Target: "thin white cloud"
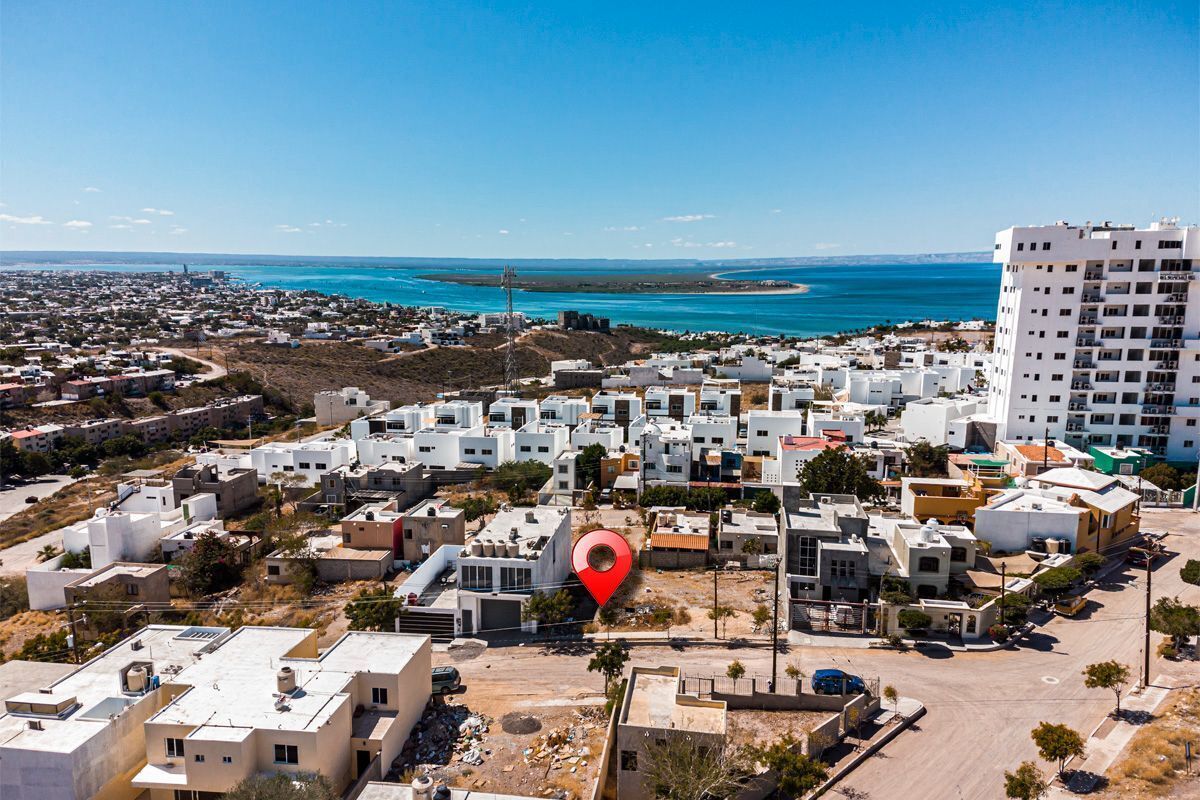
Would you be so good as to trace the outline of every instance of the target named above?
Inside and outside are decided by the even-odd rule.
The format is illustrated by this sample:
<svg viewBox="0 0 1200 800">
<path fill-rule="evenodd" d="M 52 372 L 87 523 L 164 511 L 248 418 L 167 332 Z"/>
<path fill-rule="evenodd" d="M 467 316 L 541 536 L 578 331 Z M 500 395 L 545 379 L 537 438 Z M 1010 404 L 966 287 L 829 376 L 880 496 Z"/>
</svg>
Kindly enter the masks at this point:
<svg viewBox="0 0 1200 800">
<path fill-rule="evenodd" d="M 563 236 L 573 236 L 574 232 L 567 231 L 562 233 Z"/>
<path fill-rule="evenodd" d="M 298 233 L 303 232 L 301 228 L 288 224 L 280 224 L 275 226 L 276 231 L 288 233 Z"/>
<path fill-rule="evenodd" d="M 100 188 L 92 186 L 88 186 L 83 189 L 84 192 L 91 193 L 97 193 L 102 192 Z"/>
<path fill-rule="evenodd" d="M 16 216 L 8 214 L 0 214 L 0 222 L 6 222 L 25 225 L 39 225 L 52 224 L 52 222 L 39 215 L 34 215 L 23 217 Z"/>
<path fill-rule="evenodd" d="M 501 235 L 507 235 L 509 234 L 509 230 L 505 229 L 501 229 L 497 232 Z"/>
<path fill-rule="evenodd" d="M 123 223 L 111 225 L 109 227 L 116 230 L 132 230 L 133 226 L 129 224 Z"/>
<path fill-rule="evenodd" d="M 169 232 L 170 234 L 175 235 L 180 235 L 186 233 L 189 229 L 182 227 L 178 226 L 174 226 Z"/>
<path fill-rule="evenodd" d="M 721 241 L 700 243 L 685 239 L 681 237 L 676 237 L 670 240 L 671 244 L 677 247 L 690 248 L 716 248 L 721 249 L 737 247 L 737 242 L 726 240 Z"/>
<path fill-rule="evenodd" d="M 688 214 L 684 215 L 680 215 L 664 217 L 662 221 L 669 222 L 676 222 L 689 223 L 714 218 L 714 215 L 710 214 Z"/>
<path fill-rule="evenodd" d="M 634 232 L 642 230 L 644 229 L 640 226 L 633 225 L 629 226 L 609 226 L 602 229 L 606 232 Z"/>
<path fill-rule="evenodd" d="M 112 221 L 136 225 L 147 225 L 152 224 L 151 220 L 143 218 L 136 218 L 129 216 L 113 215 L 108 218 Z"/>
<path fill-rule="evenodd" d="M 778 208 L 774 208 L 776 209 L 771 209 L 770 213 L 774 214 L 778 214 L 782 213 L 782 209 Z"/>
<path fill-rule="evenodd" d="M 89 221 L 81 220 L 71 220 L 62 224 L 65 227 L 81 230 L 85 230 L 92 227 L 93 223 Z"/>
<path fill-rule="evenodd" d="M 813 247 L 818 250 L 822 250 L 835 249 L 841 247 L 841 245 L 837 243 L 818 242 Z"/>
<path fill-rule="evenodd" d="M 151 207 L 141 209 L 142 213 L 155 214 L 162 216 L 173 216 L 175 212 L 164 209 L 158 209 Z"/>
<path fill-rule="evenodd" d="M 346 227 L 346 223 L 336 222 L 330 219 L 325 219 L 322 223 L 320 221 L 309 223 L 309 227 L 317 228 L 324 227 L 337 227 L 342 228 Z"/>
</svg>

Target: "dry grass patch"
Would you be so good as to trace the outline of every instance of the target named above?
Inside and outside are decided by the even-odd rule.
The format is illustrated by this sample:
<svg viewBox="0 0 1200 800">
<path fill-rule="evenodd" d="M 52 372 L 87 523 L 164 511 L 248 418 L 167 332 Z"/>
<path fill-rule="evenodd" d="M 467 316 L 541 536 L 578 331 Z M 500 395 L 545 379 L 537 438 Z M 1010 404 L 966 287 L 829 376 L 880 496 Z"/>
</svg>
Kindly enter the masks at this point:
<svg viewBox="0 0 1200 800">
<path fill-rule="evenodd" d="M 1185 776 L 1184 744 L 1190 740 L 1194 745 L 1200 741 L 1200 689 L 1180 690 L 1175 698 L 1161 710 L 1157 718 L 1137 732 L 1122 757 L 1107 773 L 1110 784 L 1106 796 L 1127 798 L 1176 797 L 1200 795 L 1200 775 Z"/>
</svg>

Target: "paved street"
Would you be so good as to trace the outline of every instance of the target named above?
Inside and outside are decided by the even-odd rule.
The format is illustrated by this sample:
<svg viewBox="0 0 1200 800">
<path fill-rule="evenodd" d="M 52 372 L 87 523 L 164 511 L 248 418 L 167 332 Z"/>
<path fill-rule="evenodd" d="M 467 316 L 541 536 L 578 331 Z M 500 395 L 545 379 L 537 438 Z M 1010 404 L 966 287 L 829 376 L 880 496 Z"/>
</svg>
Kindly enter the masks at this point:
<svg viewBox="0 0 1200 800">
<path fill-rule="evenodd" d="M 929 711 L 924 718 L 843 782 L 877 800 L 897 798 L 1003 798 L 1002 774 L 1023 760 L 1038 759 L 1028 732 L 1042 720 L 1065 723 L 1087 735 L 1113 707 L 1111 692 L 1085 689 L 1080 671 L 1086 664 L 1116 658 L 1140 675 L 1143 634 L 1144 573 L 1125 567 L 1091 593 L 1089 609 L 1078 619 L 1056 618 L 1016 648 L 989 653 L 956 653 L 938 648 L 903 653 L 858 649 L 794 648 L 780 656 L 779 669 L 796 662 L 806 674 L 823 667 L 838 666 L 895 686 L 900 693 L 921 700 Z M 555 652 L 533 646 L 492 649 L 473 659 L 459 661 L 444 653 L 437 656 L 439 663 L 455 663 L 469 688 L 463 699 L 504 697 L 514 704 L 535 706 L 551 698 L 576 702 L 597 697 L 603 683 L 598 675 L 586 672 L 587 653 Z M 1177 594 L 1192 603 L 1200 603 L 1200 588 L 1183 584 L 1178 571 L 1187 558 L 1200 558 L 1200 519 L 1188 512 L 1146 511 L 1145 527 L 1173 532 L 1165 544 L 1175 557 L 1158 565 L 1153 577 L 1154 597 Z M 693 647 L 683 650 L 654 646 L 636 646 L 631 664 L 680 664 L 688 673 L 722 673 L 733 658 L 741 660 L 751 673 L 768 674 L 771 656 L 769 650 Z M 1180 664 L 1152 658 L 1151 674 L 1159 685 L 1174 686 L 1196 683 L 1200 676 L 1196 662 Z M 1162 639 L 1153 634 L 1154 647 Z"/>
<path fill-rule="evenodd" d="M 42 499 L 75 482 L 75 479 L 62 475 L 46 476 L 20 485 L 4 484 L 4 488 L 0 492 L 0 522 L 30 507 L 25 501 L 27 497 L 33 496 Z"/>
</svg>

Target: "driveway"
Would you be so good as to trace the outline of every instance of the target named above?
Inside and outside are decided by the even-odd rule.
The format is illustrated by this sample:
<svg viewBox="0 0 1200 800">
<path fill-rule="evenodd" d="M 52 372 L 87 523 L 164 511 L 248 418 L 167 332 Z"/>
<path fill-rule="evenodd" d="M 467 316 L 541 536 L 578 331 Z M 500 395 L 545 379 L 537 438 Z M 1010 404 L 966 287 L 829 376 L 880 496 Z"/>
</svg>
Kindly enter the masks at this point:
<svg viewBox="0 0 1200 800">
<path fill-rule="evenodd" d="M 1038 760 L 1029 732 L 1042 720 L 1067 724 L 1086 737 L 1114 706 L 1111 692 L 1084 688 L 1081 672 L 1086 664 L 1116 658 L 1140 675 L 1145 595 L 1142 572 L 1125 567 L 1091 592 L 1089 609 L 1081 619 L 1056 618 L 1015 648 L 988 653 L 958 653 L 936 647 L 907 652 L 793 646 L 779 658 L 779 670 L 793 662 L 807 675 L 817 669 L 835 666 L 870 677 L 926 704 L 927 715 L 841 783 L 862 798 L 1003 798 L 1003 772 L 1026 760 Z M 488 649 L 472 659 L 456 654 L 435 654 L 436 663 L 452 663 L 461 671 L 467 690 L 461 699 L 469 705 L 495 696 L 534 706 L 551 698 L 593 697 L 603 689 L 601 676 L 585 671 L 591 648 L 555 649 L 529 646 Z M 1200 558 L 1200 514 L 1146 511 L 1143 522 L 1148 529 L 1172 531 L 1166 545 L 1176 556 L 1158 566 L 1153 576 L 1154 598 L 1176 595 L 1193 604 L 1200 603 L 1200 588 L 1183 584 L 1178 571 L 1188 558 Z M 769 675 L 771 656 L 769 650 L 693 647 L 676 651 L 668 647 L 636 646 L 630 664 L 678 665 L 692 674 L 722 674 L 735 657 L 753 674 Z M 1197 664 L 1162 661 L 1154 656 L 1150 670 L 1155 683 L 1174 687 L 1198 682 Z M 1155 648 L 1162 637 L 1154 633 L 1152 643 Z"/>
<path fill-rule="evenodd" d="M 227 370 L 222 366 L 214 362 L 199 357 L 195 351 L 189 352 L 176 348 L 166 347 L 159 347 L 158 350 L 178 357 L 190 359 L 206 366 L 208 371 L 202 374 L 196 375 L 194 379 L 197 382 L 204 382 L 218 379 L 227 375 Z"/>
</svg>

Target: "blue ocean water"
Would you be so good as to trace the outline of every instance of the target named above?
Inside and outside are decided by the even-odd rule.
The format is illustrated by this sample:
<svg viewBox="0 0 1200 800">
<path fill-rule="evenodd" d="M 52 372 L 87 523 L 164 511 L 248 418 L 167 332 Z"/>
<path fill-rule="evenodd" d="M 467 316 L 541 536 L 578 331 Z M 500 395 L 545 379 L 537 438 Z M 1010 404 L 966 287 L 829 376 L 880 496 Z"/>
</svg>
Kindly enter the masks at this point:
<svg viewBox="0 0 1200 800">
<path fill-rule="evenodd" d="M 945 264 L 875 264 L 726 269 L 717 274 L 792 281 L 810 286 L 808 293 L 783 295 L 595 294 L 515 291 L 514 308 L 531 316 L 554 317 L 559 310 L 572 309 L 609 317 L 613 322 L 684 331 L 721 331 L 809 336 L 861 329 L 874 324 L 926 319 L 953 320 L 996 317 L 1001 265 L 990 263 L 953 263 Z M 245 281 L 278 288 L 312 290 L 409 305 L 436 306 L 471 312 L 504 310 L 504 296 L 500 289 L 423 280 L 417 275 L 458 271 L 499 271 L 494 268 L 468 267 L 464 268 L 331 264 L 205 264 L 200 259 L 188 262 L 191 270 L 222 269 Z M 623 272 L 657 273 L 696 268 L 647 266 L 640 267 L 534 268 L 537 272 L 578 275 Z M 179 264 L 110 264 L 66 264 L 55 268 L 111 270 L 130 272 L 180 270 Z"/>
</svg>

